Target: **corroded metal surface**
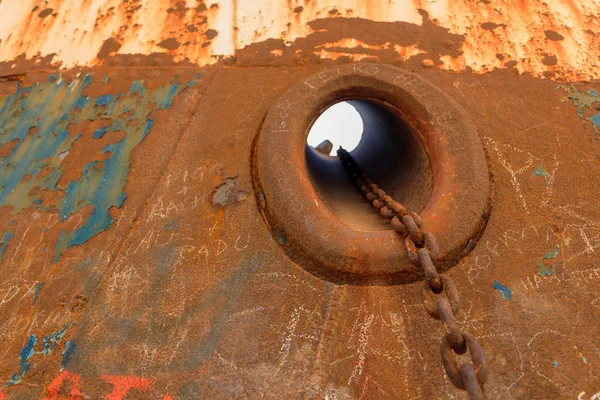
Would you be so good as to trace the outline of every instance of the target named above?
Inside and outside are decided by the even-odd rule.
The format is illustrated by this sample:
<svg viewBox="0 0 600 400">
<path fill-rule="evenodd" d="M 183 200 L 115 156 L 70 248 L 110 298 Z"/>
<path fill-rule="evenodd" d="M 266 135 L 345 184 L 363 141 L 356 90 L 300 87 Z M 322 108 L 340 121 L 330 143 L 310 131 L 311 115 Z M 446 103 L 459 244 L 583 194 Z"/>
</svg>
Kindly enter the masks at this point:
<svg viewBox="0 0 600 400">
<path fill-rule="evenodd" d="M 398 62 L 415 59 L 427 65 L 457 71 L 487 72 L 496 68 L 509 67 L 538 76 L 554 74 L 572 79 L 600 78 L 598 66 L 600 18 L 600 5 L 597 0 L 516 2 L 508 0 L 496 1 L 392 1 L 388 2 L 351 0 L 337 1 L 320 0 L 307 2 L 227 1 L 204 2 L 188 0 L 103 0 L 77 1 L 51 0 L 40 3 L 36 0 L 0 2 L 0 52 L 5 60 L 12 60 L 24 54 L 27 59 L 38 56 L 51 58 L 53 62 L 64 67 L 101 65 L 110 55 L 117 55 L 113 62 L 134 65 L 149 63 L 160 65 L 166 61 L 161 57 L 144 57 L 154 53 L 168 54 L 176 61 L 202 66 L 215 63 L 222 57 L 239 56 L 234 62 L 245 64 L 253 44 L 268 43 L 263 62 L 275 64 L 300 61 L 304 57 L 331 59 L 342 57 L 358 60 L 373 57 Z M 450 36 L 435 45 L 431 37 Z"/>
<path fill-rule="evenodd" d="M 440 275 L 432 258 L 436 257 L 440 250 L 434 235 L 430 232 L 424 232 L 424 222 L 422 218 L 399 203 L 371 180 L 349 152 L 340 147 L 337 153 L 340 161 L 348 177 L 372 205 L 380 211 L 381 216 L 391 221 L 396 221 L 396 227 L 401 225 L 404 229 L 393 229 L 405 237 L 404 247 L 411 264 L 421 269 L 424 277 L 422 302 L 431 318 L 442 321 L 446 334 L 442 337 L 441 350 L 441 357 L 446 375 L 455 387 L 466 391 L 471 400 L 485 400 L 484 385 L 487 379 L 488 369 L 486 358 L 477 339 L 461 330 L 454 315 L 460 311 L 460 298 L 453 280 L 447 275 Z M 465 354 L 468 350 L 473 364 L 468 362 L 459 366 L 455 356 Z M 449 211 L 447 207 L 441 207 L 440 212 Z"/>
<path fill-rule="evenodd" d="M 597 74 L 599 5 L 595 1 L 530 3 L 508 2 L 428 2 L 410 7 L 391 2 L 377 8 L 372 4 L 293 3 L 251 5 L 142 2 L 4 2 L 0 3 L 0 201 L 0 376 L 4 398 L 282 398 L 459 398 L 464 395 L 445 378 L 438 356 L 442 327 L 428 317 L 420 300 L 421 283 L 389 286 L 338 285 L 317 278 L 292 262 L 274 239 L 261 216 L 253 187 L 251 167 L 253 144 L 269 108 L 288 88 L 325 68 L 358 59 L 397 65 L 412 70 L 447 93 L 466 110 L 483 140 L 492 177 L 492 210 L 486 229 L 471 253 L 446 273 L 455 281 L 464 306 L 457 317 L 479 339 L 491 369 L 486 389 L 489 398 L 590 398 L 600 390 L 598 341 L 600 312 L 599 220 L 600 176 L 600 85 Z"/>
<path fill-rule="evenodd" d="M 410 194 L 424 192 L 427 200 L 421 214 L 431 232 L 437 236 L 440 250 L 436 260 L 441 268 L 454 265 L 469 242 L 479 237 L 489 213 L 489 176 L 483 148 L 479 136 L 464 110 L 443 92 L 419 77 L 393 66 L 372 64 L 353 64 L 324 70 L 296 84 L 272 105 L 265 119 L 258 137 L 255 155 L 255 181 L 261 209 L 265 214 L 276 241 L 286 250 L 292 259 L 313 273 L 337 283 L 386 284 L 414 281 L 421 271 L 409 263 L 400 237 L 390 230 L 365 231 L 346 223 L 320 200 L 307 171 L 305 154 L 306 138 L 316 115 L 336 100 L 350 98 L 375 99 L 401 111 L 403 118 L 411 122 L 417 141 L 423 144 L 427 155 L 413 164 L 428 164 L 428 169 L 422 173 L 418 166 L 394 162 L 397 168 L 381 165 L 374 178 L 387 174 L 386 187 L 397 189 L 394 195 L 403 189 Z M 364 200 L 350 187 L 350 193 L 341 186 L 330 185 L 338 194 L 333 201 L 339 203 L 352 201 L 356 195 L 362 207 Z M 402 145 L 410 150 L 400 155 L 401 146 L 390 158 L 390 165 L 396 157 L 408 157 L 417 152 L 405 140 Z M 330 160 L 335 165 L 326 165 L 326 169 L 338 168 L 338 179 L 350 185 L 338 160 Z M 399 184 L 394 179 L 405 174 L 414 176 Z M 356 207 L 349 212 L 359 213 L 360 209 Z"/>
</svg>

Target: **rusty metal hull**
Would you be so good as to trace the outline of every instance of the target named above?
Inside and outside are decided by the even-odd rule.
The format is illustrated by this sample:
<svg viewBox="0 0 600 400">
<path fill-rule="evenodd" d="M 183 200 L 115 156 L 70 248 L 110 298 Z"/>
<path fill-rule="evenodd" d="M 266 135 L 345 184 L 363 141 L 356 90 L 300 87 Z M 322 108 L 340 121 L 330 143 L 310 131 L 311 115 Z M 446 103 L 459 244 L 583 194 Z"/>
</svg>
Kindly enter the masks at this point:
<svg viewBox="0 0 600 400">
<path fill-rule="evenodd" d="M 251 167 L 257 138 L 269 109 L 288 89 L 330 66 L 341 66 L 355 60 L 392 64 L 410 70 L 444 91 L 467 112 L 483 142 L 491 180 L 491 211 L 484 231 L 471 252 L 446 273 L 455 281 L 462 298 L 461 327 L 478 337 L 491 365 L 486 391 L 489 398 L 592 398 L 600 389 L 598 339 L 600 332 L 599 200 L 600 162 L 597 50 L 599 4 L 590 1 L 564 6 L 552 1 L 520 12 L 511 5 L 477 3 L 487 12 L 474 12 L 470 2 L 444 7 L 430 3 L 367 14 L 367 5 L 290 4 L 261 21 L 249 19 L 251 6 L 176 3 L 158 7 L 148 3 L 99 4 L 34 6 L 0 3 L 1 21 L 9 10 L 15 18 L 0 31 L 0 280 L 0 374 L 3 398 L 336 398 L 464 398 L 445 377 L 439 355 L 439 339 L 444 329 L 423 310 L 420 282 L 385 286 L 339 285 L 311 274 L 290 259 L 263 219 Z M 218 30 L 209 16 L 196 50 L 187 52 L 183 36 L 180 18 L 200 19 L 208 13 L 223 18 Z M 77 30 L 71 23 L 82 10 L 107 12 L 103 22 L 74 38 L 81 52 L 59 37 Z M 111 30 L 126 23 L 154 33 L 148 37 Z M 229 37 L 223 30 L 231 25 L 230 45 L 215 51 L 215 38 Z M 123 22 L 110 25 L 121 9 L 139 6 L 153 12 L 123 11 Z M 275 31 L 289 22 L 291 27 L 283 39 Z M 516 38 L 532 37 L 522 49 Z M 91 17 L 82 18 L 81 31 Z"/>
</svg>

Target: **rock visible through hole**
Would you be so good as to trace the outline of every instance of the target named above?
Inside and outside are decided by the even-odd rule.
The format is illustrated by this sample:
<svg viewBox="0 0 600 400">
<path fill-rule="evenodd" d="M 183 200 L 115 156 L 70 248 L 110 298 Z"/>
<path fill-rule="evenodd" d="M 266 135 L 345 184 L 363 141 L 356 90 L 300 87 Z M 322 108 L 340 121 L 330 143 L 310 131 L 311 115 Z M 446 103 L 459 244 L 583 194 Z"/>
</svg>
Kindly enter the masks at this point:
<svg viewBox="0 0 600 400">
<path fill-rule="evenodd" d="M 348 151 L 353 151 L 360 143 L 363 133 L 363 122 L 360 114 L 352 104 L 346 101 L 342 101 L 334 104 L 323 111 L 318 117 L 310 129 L 309 134 L 306 140 L 308 145 L 320 152 L 327 155 L 336 156 L 336 150 L 341 146 Z"/>
<path fill-rule="evenodd" d="M 242 191 L 237 188 L 237 176 L 232 178 L 227 178 L 223 183 L 216 187 L 216 189 L 213 195 L 212 202 L 213 206 L 222 207 L 228 205 L 232 205 L 238 202 L 245 200 L 248 196 L 247 192 Z"/>
<path fill-rule="evenodd" d="M 332 142 L 328 140 L 326 140 L 324 141 L 315 147 L 316 150 L 323 154 L 328 155 L 332 152 L 333 146 Z"/>
<path fill-rule="evenodd" d="M 259 206 L 275 242 L 279 244 L 293 262 L 321 279 L 340 284 L 363 285 L 397 285 L 422 279 L 417 268 L 409 262 L 403 238 L 391 229 L 350 181 L 337 158 L 320 153 L 316 148 L 326 139 L 335 144 L 332 135 L 318 138 L 313 144 L 307 140 L 316 124 L 333 105 L 346 103 L 354 109 L 360 123 L 361 140 L 351 154 L 365 172 L 396 200 L 420 215 L 425 225 L 436 238 L 440 249 L 433 261 L 444 270 L 456 265 L 468 240 L 477 241 L 489 216 L 489 175 L 483 146 L 478 134 L 464 110 L 443 91 L 418 75 L 390 65 L 360 63 L 325 69 L 299 81 L 272 104 L 265 118 L 253 152 L 253 183 Z M 324 131 L 330 134 L 341 127 L 339 123 Z M 449 205 L 455 205 L 456 212 L 449 212 Z"/>
</svg>

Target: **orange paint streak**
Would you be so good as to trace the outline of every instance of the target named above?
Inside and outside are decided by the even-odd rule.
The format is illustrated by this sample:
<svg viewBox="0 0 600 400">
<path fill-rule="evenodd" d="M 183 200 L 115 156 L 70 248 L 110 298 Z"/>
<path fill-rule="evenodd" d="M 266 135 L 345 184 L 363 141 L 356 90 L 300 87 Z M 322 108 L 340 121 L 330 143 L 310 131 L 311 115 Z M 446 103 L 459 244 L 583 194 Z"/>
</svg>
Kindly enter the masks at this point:
<svg viewBox="0 0 600 400">
<path fill-rule="evenodd" d="M 153 380 L 149 378 L 143 378 L 132 376 L 101 376 L 100 379 L 104 380 L 104 381 L 113 385 L 113 391 L 106 396 L 106 399 L 111 400 L 122 400 L 131 389 L 145 391 L 151 387 Z"/>
</svg>

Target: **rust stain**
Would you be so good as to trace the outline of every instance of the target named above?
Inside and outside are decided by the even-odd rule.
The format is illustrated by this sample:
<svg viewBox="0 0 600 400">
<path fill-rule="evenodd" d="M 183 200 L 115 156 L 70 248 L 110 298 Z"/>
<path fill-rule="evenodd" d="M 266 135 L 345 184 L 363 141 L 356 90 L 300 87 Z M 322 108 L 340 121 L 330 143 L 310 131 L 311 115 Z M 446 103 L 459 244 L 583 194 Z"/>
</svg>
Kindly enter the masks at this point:
<svg viewBox="0 0 600 400">
<path fill-rule="evenodd" d="M 493 182 L 493 210 L 480 240 L 466 245 L 470 254 L 449 271 L 461 293 L 460 327 L 480 337 L 492 371 L 485 389 L 490 398 L 596 398 L 600 385 L 597 341 L 600 312 L 598 252 L 600 248 L 599 189 L 592 183 L 600 180 L 598 56 L 600 45 L 598 1 L 457 1 L 425 0 L 378 2 L 374 0 L 256 2 L 175 0 L 0 1 L 0 190 L 7 199 L 0 208 L 0 343 L 1 399 L 20 398 L 259 398 L 267 392 L 280 397 L 392 399 L 462 397 L 444 378 L 439 358 L 439 326 L 422 312 L 420 284 L 364 287 L 335 285 L 308 274 L 282 251 L 277 242 L 290 239 L 269 230 L 251 197 L 254 180 L 249 168 L 253 144 L 271 104 L 289 87 L 318 72 L 355 60 L 393 64 L 413 71 L 432 82 L 466 110 L 483 141 Z M 427 208 L 426 214 L 440 213 L 440 230 L 456 206 L 449 195 L 436 198 L 442 210 Z M 293 223 L 309 224 L 311 214 L 292 201 L 284 205 Z M 311 246 L 348 240 L 313 229 Z M 56 244 L 81 234 L 102 213 L 103 223 L 65 249 Z M 513 292 L 510 301 L 503 300 L 493 287 L 496 280 Z M 189 90 L 206 71 L 208 90 Z M 456 169 L 456 159 L 443 166 L 450 173 Z M 105 175 L 112 165 L 118 164 L 117 175 Z M 257 189 L 258 204 L 270 201 Z M 281 134 L 282 149 L 293 133 Z M 290 161 L 273 157 L 274 166 Z M 566 80 L 564 87 L 546 78 Z M 358 258 L 358 245 L 348 253 Z M 340 260 L 322 252 L 333 264 Z M 547 268 L 538 266 L 543 254 Z"/>
<path fill-rule="evenodd" d="M 18 213 L 11 204 L 0 208 L 0 247 L 4 277 L 0 285 L 1 340 L 6 345 L 1 362 L 4 398 L 85 397 L 211 398 L 260 397 L 266 388 L 282 397 L 304 393 L 310 398 L 439 398 L 463 395 L 445 382 L 439 358 L 439 325 L 425 316 L 420 299 L 421 284 L 365 287 L 331 284 L 306 273 L 284 254 L 264 222 L 254 201 L 239 201 L 241 193 L 252 193 L 249 155 L 270 105 L 289 87 L 322 70 L 320 51 L 396 60 L 395 46 L 414 49 L 404 62 L 461 104 L 484 139 L 494 180 L 494 209 L 481 239 L 449 273 L 457 283 L 464 303 L 460 316 L 461 326 L 479 336 L 492 369 L 486 391 L 490 397 L 539 398 L 575 398 L 582 392 L 595 393 L 600 381 L 594 368 L 600 362 L 594 346 L 599 315 L 597 251 L 600 228 L 597 213 L 598 188 L 585 182 L 599 180 L 596 135 L 580 124 L 598 105 L 596 84 L 557 89 L 554 82 L 501 69 L 484 75 L 448 73 L 437 69 L 440 60 L 458 60 L 465 38 L 435 24 L 432 15 L 426 26 L 388 22 L 386 31 L 359 19 L 340 17 L 317 20 L 318 30 L 289 44 L 274 39 L 239 52 L 251 68 L 218 68 L 210 89 L 202 93 L 200 107 L 181 92 L 167 109 L 161 95 L 150 104 L 136 93 L 147 90 L 187 84 L 201 68 L 99 68 L 79 97 L 99 104 L 96 109 L 68 107 L 62 90 L 86 76 L 78 69 L 47 81 L 49 72 L 27 74 L 21 90 L 32 87 L 29 99 L 41 99 L 48 90 L 56 101 L 33 101 L 21 110 L 10 109 L 2 121 L 20 121 L 18 147 L 40 135 L 50 138 L 54 130 L 74 141 L 67 152 L 39 156 L 40 168 L 18 177 L 34 202 Z M 114 225 L 85 243 L 67 248 L 59 264 L 52 263 L 54 247 L 62 232 L 71 235 L 95 215 L 91 205 L 85 205 L 63 220 L 54 207 L 67 199 L 63 182 L 51 191 L 44 182 L 53 169 L 67 175 L 82 167 L 78 160 L 91 159 L 100 172 L 108 167 L 91 136 L 112 148 L 122 135 L 143 127 L 148 118 L 156 121 L 152 133 L 123 162 L 130 166 L 125 205 L 108 208 Z M 68 111 L 75 120 L 62 131 L 36 118 Z M 534 261 L 555 248 L 552 273 L 541 276 Z M 502 300 L 492 286 L 496 280 L 514 291 L 510 301 Z M 263 68 L 251 63 L 266 63 L 263 54 L 272 54 L 271 63 L 296 63 L 297 67 Z M 314 244 L 347 240 L 314 231 Z M 444 218 L 455 205 L 446 196 L 440 200 Z M 311 215 L 299 209 L 289 219 L 301 223 Z M 575 106 L 567 97 L 585 98 L 587 107 Z M 493 53 L 496 60 L 518 65 L 502 53 Z M 56 347 L 42 354 L 45 338 Z M 422 69 L 423 60 L 433 60 L 437 65 Z M 110 111 L 110 102 L 129 104 Z M 274 166 L 290 162 L 273 157 Z M 66 336 L 55 340 L 72 321 Z M 299 207 L 296 202 L 288 203 L 287 211 Z M 131 201 L 143 211 L 136 214 Z"/>
<path fill-rule="evenodd" d="M 0 61 L 13 61 L 23 54 L 28 59 L 50 56 L 53 61 L 65 68 L 77 66 L 96 66 L 108 62 L 107 57 L 113 56 L 112 64 L 143 64 L 158 65 L 187 62 L 200 66 L 216 63 L 224 57 L 231 57 L 257 43 L 280 40 L 287 46 L 298 43 L 319 31 L 317 20 L 344 18 L 358 18 L 381 23 L 405 23 L 419 25 L 426 30 L 428 22 L 462 37 L 459 54 L 444 55 L 436 65 L 443 69 L 461 71 L 467 68 L 476 73 L 483 73 L 506 67 L 506 62 L 513 61 L 518 72 L 544 76 L 551 70 L 553 77 L 567 79 L 594 79 L 600 77 L 596 64 L 599 51 L 600 6 L 592 0 L 565 3 L 560 0 L 526 2 L 473 2 L 464 0 L 445 3 L 426 1 L 405 2 L 345 1 L 343 7 L 322 1 L 272 3 L 258 2 L 242 3 L 224 1 L 207 5 L 174 0 L 148 1 L 89 0 L 84 2 L 49 0 L 43 10 L 34 9 L 34 1 L 0 3 L 0 15 L 7 16 L 0 26 Z M 355 61 L 371 55 L 346 54 L 335 50 L 335 40 L 326 44 L 330 51 L 317 51 L 320 59 L 335 59 L 346 56 Z M 344 38 L 357 40 L 355 47 L 367 47 L 370 43 L 348 30 Z M 549 66 L 544 61 L 545 54 L 557 55 L 557 64 Z M 404 46 L 390 48 L 403 59 Z M 169 58 L 148 57 L 155 53 L 164 54 Z M 498 60 L 495 54 L 504 54 L 506 61 Z M 421 17 L 424 11 L 429 18 Z M 560 51 L 555 47 L 560 42 Z M 279 59 L 278 64 L 287 62 Z"/>
</svg>

